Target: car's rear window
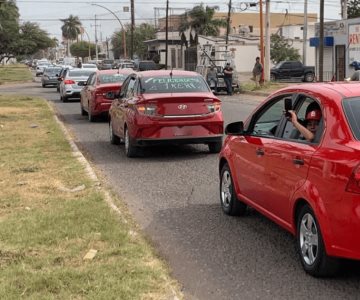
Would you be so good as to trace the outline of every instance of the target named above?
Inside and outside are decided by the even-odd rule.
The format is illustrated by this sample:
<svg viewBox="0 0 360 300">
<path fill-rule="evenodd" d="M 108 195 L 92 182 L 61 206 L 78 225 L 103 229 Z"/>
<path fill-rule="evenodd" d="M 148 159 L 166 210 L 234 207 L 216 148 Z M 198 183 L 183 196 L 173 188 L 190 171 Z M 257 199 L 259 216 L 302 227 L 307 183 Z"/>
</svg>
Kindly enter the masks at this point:
<svg viewBox="0 0 360 300">
<path fill-rule="evenodd" d="M 69 70 L 69 75 L 67 76 L 74 77 L 89 76 L 93 73 L 95 72 L 92 70 Z"/>
<path fill-rule="evenodd" d="M 141 71 L 152 70 L 156 70 L 157 68 L 155 63 L 153 62 L 139 62 L 139 70 Z"/>
<path fill-rule="evenodd" d="M 352 131 L 354 135 L 357 140 L 360 140 L 360 98 L 352 98 L 350 99 L 344 99 L 343 104 L 345 114 Z"/>
<path fill-rule="evenodd" d="M 61 68 L 46 68 L 44 73 L 47 74 L 59 74 L 59 73 L 61 70 Z"/>
<path fill-rule="evenodd" d="M 204 80 L 201 76 L 158 76 L 154 77 L 143 77 L 141 84 L 143 93 L 173 93 L 196 92 L 208 92 L 209 90 Z"/>
<path fill-rule="evenodd" d="M 120 83 L 124 81 L 126 79 L 127 75 L 121 74 L 100 74 L 99 77 L 100 83 L 115 83 L 119 82 Z"/>
</svg>

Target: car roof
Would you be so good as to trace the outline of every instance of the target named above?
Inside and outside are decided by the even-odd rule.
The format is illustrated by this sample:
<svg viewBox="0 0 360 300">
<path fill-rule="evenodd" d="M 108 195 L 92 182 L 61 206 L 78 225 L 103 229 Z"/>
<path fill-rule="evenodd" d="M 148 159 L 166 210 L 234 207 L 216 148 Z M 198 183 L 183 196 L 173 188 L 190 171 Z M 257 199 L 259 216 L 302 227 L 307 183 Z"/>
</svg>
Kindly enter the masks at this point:
<svg viewBox="0 0 360 300">
<path fill-rule="evenodd" d="M 320 83 L 312 83 L 293 85 L 287 87 L 279 90 L 273 93 L 272 95 L 275 95 L 279 93 L 289 92 L 292 93 L 296 92 L 303 93 L 310 93 L 322 95 L 326 96 L 334 100 L 338 99 L 340 102 L 342 98 L 360 97 L 360 82 L 326 82 Z"/>
<path fill-rule="evenodd" d="M 139 75 L 144 77 L 147 76 L 170 76 L 170 73 L 172 73 L 172 75 L 179 76 L 201 76 L 199 73 L 190 71 L 176 70 L 147 70 L 149 71 L 144 71 L 138 72 Z"/>
<path fill-rule="evenodd" d="M 98 70 L 97 73 L 100 74 L 128 74 L 133 73 L 135 72 L 131 69 L 123 68 L 125 69 L 116 69 L 102 70 Z"/>
</svg>

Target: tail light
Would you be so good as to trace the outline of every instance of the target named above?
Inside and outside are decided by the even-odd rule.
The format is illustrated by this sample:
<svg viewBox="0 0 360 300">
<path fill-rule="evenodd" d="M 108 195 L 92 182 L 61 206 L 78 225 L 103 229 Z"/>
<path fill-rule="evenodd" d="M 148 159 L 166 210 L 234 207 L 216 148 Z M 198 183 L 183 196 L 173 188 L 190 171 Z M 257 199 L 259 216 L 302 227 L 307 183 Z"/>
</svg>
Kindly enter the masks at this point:
<svg viewBox="0 0 360 300">
<path fill-rule="evenodd" d="M 358 193 L 360 194 L 360 165 L 359 165 L 355 167 L 351 175 L 348 183 L 346 189 L 347 192 Z"/>
<path fill-rule="evenodd" d="M 214 113 L 215 112 L 220 111 L 221 107 L 221 103 L 219 102 L 211 102 L 213 103 L 209 103 L 208 102 L 207 107 L 210 113 Z"/>
<path fill-rule="evenodd" d="M 71 80 L 64 80 L 64 84 L 75 84 L 75 81 Z"/>
<path fill-rule="evenodd" d="M 157 106 L 155 105 L 137 105 L 136 107 L 139 113 L 142 114 L 152 116 L 156 114 Z"/>
</svg>

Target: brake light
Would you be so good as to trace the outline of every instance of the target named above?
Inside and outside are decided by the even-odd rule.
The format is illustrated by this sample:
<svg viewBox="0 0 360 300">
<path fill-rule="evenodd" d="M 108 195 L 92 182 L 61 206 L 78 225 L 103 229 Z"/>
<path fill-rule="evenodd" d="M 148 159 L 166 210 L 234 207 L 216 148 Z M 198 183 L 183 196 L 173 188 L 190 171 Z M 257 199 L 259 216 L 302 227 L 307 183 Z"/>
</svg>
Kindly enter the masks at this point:
<svg viewBox="0 0 360 300">
<path fill-rule="evenodd" d="M 358 193 L 360 194 L 360 165 L 356 166 L 358 167 L 355 167 L 351 175 L 348 183 L 346 189 L 347 192 Z"/>
<path fill-rule="evenodd" d="M 75 81 L 71 80 L 64 80 L 64 84 L 75 84 Z"/>
<path fill-rule="evenodd" d="M 214 113 L 215 112 L 220 111 L 221 107 L 221 103 L 217 102 L 209 104 L 207 104 L 207 107 L 210 113 Z"/>
<path fill-rule="evenodd" d="M 137 105 L 137 109 L 140 114 L 148 115 L 152 115 L 152 116 L 156 114 L 156 109 L 157 109 L 156 105 Z"/>
</svg>

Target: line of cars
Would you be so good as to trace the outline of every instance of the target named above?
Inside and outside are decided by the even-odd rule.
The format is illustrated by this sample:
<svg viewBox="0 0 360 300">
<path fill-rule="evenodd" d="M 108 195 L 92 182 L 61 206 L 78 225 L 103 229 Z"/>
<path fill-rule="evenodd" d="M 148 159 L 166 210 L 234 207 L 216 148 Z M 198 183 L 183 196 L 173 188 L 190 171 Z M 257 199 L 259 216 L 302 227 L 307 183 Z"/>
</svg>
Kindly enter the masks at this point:
<svg viewBox="0 0 360 300">
<path fill-rule="evenodd" d="M 327 276 L 335 274 L 339 267 L 341 258 L 360 259 L 360 89 L 357 83 L 313 83 L 285 88 L 272 94 L 250 114 L 246 121 L 231 123 L 225 129 L 226 137 L 223 145 L 223 119 L 220 99 L 215 96 L 202 76 L 194 72 L 174 70 L 157 70 L 138 72 L 128 69 L 92 72 L 87 80 L 78 80 L 81 115 L 87 115 L 90 122 L 103 113 L 108 116 L 109 139 L 112 144 L 124 144 L 125 153 L 129 158 L 141 155 L 143 147 L 162 144 L 207 144 L 211 153 L 220 152 L 218 168 L 219 176 L 220 203 L 224 213 L 231 216 L 245 214 L 249 205 L 294 235 L 300 260 L 305 271 L 314 276 Z M 315 103 L 320 113 L 314 138 L 309 141 L 296 134 L 298 130 L 283 111 L 290 110 L 296 112 L 299 122 L 305 125 L 311 108 Z"/>
</svg>

